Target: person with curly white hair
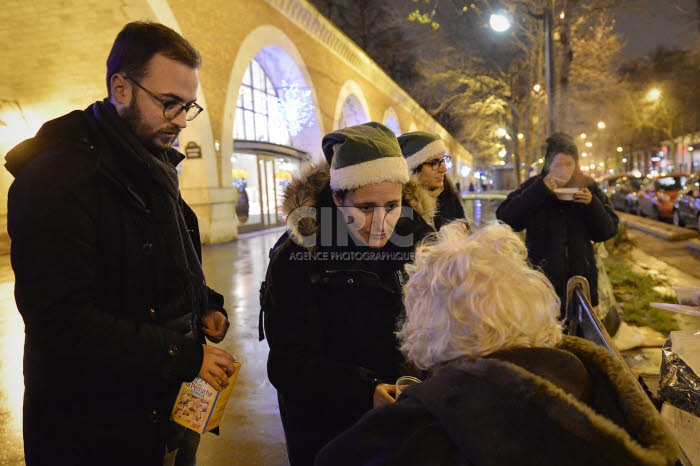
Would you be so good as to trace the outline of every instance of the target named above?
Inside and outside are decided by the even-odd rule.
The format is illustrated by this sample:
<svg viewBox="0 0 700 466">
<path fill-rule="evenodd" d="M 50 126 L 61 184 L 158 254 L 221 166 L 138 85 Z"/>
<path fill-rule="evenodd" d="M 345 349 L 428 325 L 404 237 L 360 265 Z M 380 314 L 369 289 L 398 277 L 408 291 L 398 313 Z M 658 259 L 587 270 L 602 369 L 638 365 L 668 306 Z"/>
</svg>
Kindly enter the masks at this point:
<svg viewBox="0 0 700 466">
<path fill-rule="evenodd" d="M 650 400 L 639 389 L 623 362 L 600 346 L 577 337 L 563 336 L 558 318 L 560 303 L 554 288 L 542 272 L 528 266 L 526 247 L 507 225 L 488 225 L 470 233 L 461 222 L 452 222 L 419 246 L 405 289 L 406 318 L 398 334 L 407 359 L 432 374 L 424 381 L 405 389 L 394 404 L 376 408 L 326 446 L 316 458 L 316 466 L 405 465 L 423 466 L 460 465 L 476 466 L 541 465 L 673 465 L 678 457 L 678 447 Z"/>
</svg>

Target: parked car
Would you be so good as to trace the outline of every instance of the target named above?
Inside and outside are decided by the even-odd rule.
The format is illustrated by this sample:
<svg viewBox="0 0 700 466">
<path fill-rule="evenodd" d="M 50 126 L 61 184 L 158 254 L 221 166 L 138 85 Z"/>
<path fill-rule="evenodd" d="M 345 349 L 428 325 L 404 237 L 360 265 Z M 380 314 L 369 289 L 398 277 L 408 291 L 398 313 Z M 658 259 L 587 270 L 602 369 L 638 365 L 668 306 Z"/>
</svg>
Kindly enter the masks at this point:
<svg viewBox="0 0 700 466">
<path fill-rule="evenodd" d="M 659 176 L 648 182 L 644 183 L 637 198 L 637 202 L 636 213 L 641 216 L 647 216 L 657 220 L 673 220 L 674 205 L 680 192 L 686 184 L 690 174 L 684 173 L 672 173 Z"/>
<path fill-rule="evenodd" d="M 689 177 L 684 187 L 679 194 L 674 206 L 673 219 L 673 224 L 679 226 L 684 226 L 688 225 L 700 231 L 700 175 L 696 173 Z"/>
<path fill-rule="evenodd" d="M 611 201 L 614 208 L 624 212 L 634 212 L 636 208 L 637 194 L 645 178 L 632 175 L 615 175 L 602 180 L 601 184 L 601 188 Z"/>
<path fill-rule="evenodd" d="M 611 200 L 611 194 L 614 189 L 616 181 L 621 178 L 627 176 L 623 174 L 618 174 L 603 178 L 597 182 L 602 192 Z"/>
</svg>

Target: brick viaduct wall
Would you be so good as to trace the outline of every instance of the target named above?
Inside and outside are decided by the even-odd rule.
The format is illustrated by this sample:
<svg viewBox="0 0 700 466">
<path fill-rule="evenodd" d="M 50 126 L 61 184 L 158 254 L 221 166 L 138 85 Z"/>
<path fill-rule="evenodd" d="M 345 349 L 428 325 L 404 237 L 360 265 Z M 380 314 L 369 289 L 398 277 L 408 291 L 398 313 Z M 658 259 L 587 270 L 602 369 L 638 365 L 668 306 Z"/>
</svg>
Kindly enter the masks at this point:
<svg viewBox="0 0 700 466">
<path fill-rule="evenodd" d="M 195 141 L 202 149 L 202 158 L 183 160 L 181 183 L 183 195 L 198 213 L 204 241 L 208 243 L 227 241 L 237 236 L 235 209 L 236 193 L 231 187 L 230 157 L 235 143 L 232 137 L 236 101 L 243 74 L 250 61 L 264 50 L 279 50 L 288 60 L 277 64 L 283 75 L 293 68 L 307 88 L 312 90 L 316 122 L 305 134 L 303 148 L 315 160 L 321 159 L 320 142 L 323 134 L 337 128 L 344 99 L 352 92 L 361 103 L 368 120 L 386 122 L 388 115 L 396 119 L 402 132 L 418 129 L 437 132 L 444 136 L 457 166 L 472 166 L 471 155 L 389 78 L 357 47 L 304 0 L 123 0 L 119 2 L 105 2 L 101 0 L 7 0 L 3 5 L 0 39 L 4 66 L 0 68 L 0 154 L 4 155 L 15 143 L 33 135 L 42 123 L 77 108 L 82 108 L 106 96 L 105 61 L 114 38 L 126 22 L 137 20 L 154 20 L 179 30 L 203 55 L 198 101 L 207 109 L 180 134 L 181 150 L 188 141 Z M 3 169 L 0 178 L 0 230 L 5 235 L 7 193 L 12 177 Z"/>
</svg>

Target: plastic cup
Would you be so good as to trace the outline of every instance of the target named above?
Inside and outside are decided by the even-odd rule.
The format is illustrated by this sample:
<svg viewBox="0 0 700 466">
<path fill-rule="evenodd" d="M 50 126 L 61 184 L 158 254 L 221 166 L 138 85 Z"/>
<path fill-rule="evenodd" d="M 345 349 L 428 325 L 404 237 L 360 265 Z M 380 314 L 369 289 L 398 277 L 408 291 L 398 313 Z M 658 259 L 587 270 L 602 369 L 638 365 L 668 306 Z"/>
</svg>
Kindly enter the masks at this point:
<svg viewBox="0 0 700 466">
<path fill-rule="evenodd" d="M 402 376 L 397 379 L 395 386 L 396 386 L 396 391 L 395 398 L 397 399 L 402 392 L 407 388 L 412 385 L 419 383 L 421 383 L 421 380 L 415 377 L 411 376 Z"/>
</svg>

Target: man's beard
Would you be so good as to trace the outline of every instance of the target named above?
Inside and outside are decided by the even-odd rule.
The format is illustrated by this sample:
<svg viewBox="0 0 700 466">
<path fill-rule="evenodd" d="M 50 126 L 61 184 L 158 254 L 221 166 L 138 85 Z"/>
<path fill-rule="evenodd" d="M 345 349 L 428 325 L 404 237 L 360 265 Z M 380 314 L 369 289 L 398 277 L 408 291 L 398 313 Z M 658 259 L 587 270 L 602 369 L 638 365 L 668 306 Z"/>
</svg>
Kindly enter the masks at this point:
<svg viewBox="0 0 700 466">
<path fill-rule="evenodd" d="M 146 123 L 138 106 L 135 101 L 135 95 L 133 95 L 130 104 L 122 113 L 121 118 L 147 150 L 155 154 L 159 153 L 172 147 L 172 142 L 163 143 L 159 139 L 159 134 L 162 132 L 174 133 L 175 135 L 179 134 L 180 128 L 175 125 L 168 125 L 154 130 Z"/>
</svg>

